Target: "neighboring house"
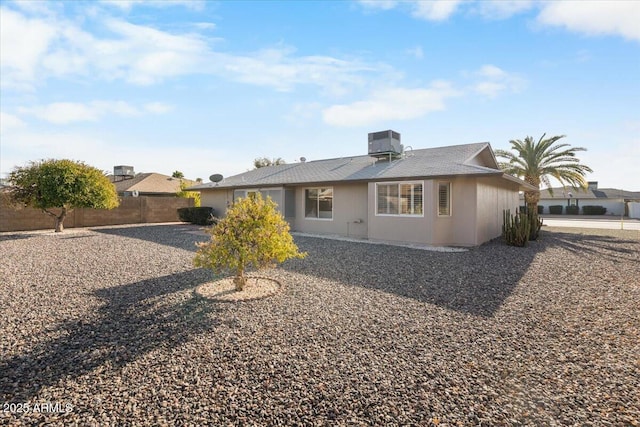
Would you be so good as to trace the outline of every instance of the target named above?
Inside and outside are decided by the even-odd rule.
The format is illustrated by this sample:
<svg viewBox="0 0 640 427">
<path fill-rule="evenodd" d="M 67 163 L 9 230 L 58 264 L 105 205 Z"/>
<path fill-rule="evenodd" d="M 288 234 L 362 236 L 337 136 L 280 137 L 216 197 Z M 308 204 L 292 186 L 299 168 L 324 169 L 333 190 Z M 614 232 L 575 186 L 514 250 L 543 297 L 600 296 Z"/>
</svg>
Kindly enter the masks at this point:
<svg viewBox="0 0 640 427">
<path fill-rule="evenodd" d="M 501 235 L 503 209 L 510 209 L 514 214 L 518 208 L 519 190 L 534 189 L 530 185 L 499 170 L 493 151 L 489 143 L 479 143 L 446 147 L 403 151 L 399 134 L 391 131 L 369 134 L 369 155 L 330 159 L 265 167 L 230 177 L 221 181 L 197 185 L 188 189 L 201 192 L 202 206 L 210 206 L 223 215 L 234 200 L 258 191 L 274 200 L 294 231 L 317 234 L 325 234 L 433 245 L 475 246 Z"/>
<path fill-rule="evenodd" d="M 129 166 L 115 166 L 113 175 L 107 177 L 114 183 L 118 195 L 123 197 L 134 196 L 160 196 L 175 197 L 176 193 L 180 191 L 180 184 L 183 180 L 186 185 L 195 185 L 196 181 L 175 178 L 166 175 L 155 173 L 144 173 L 134 174 L 133 167 Z"/>
<path fill-rule="evenodd" d="M 549 206 L 560 205 L 564 207 L 569 206 L 577 206 L 582 214 L 582 206 L 601 206 L 607 209 L 606 215 L 612 215 L 619 216 L 623 215 L 628 216 L 629 212 L 629 203 L 634 202 L 640 202 L 640 192 L 628 191 L 617 189 L 606 188 L 598 189 L 598 181 L 592 181 L 588 183 L 588 190 L 577 189 L 572 187 L 566 187 L 552 188 L 552 193 L 547 189 L 541 190 L 539 205 L 544 207 L 543 214 L 550 214 Z M 524 205 L 523 197 L 520 204 Z"/>
</svg>

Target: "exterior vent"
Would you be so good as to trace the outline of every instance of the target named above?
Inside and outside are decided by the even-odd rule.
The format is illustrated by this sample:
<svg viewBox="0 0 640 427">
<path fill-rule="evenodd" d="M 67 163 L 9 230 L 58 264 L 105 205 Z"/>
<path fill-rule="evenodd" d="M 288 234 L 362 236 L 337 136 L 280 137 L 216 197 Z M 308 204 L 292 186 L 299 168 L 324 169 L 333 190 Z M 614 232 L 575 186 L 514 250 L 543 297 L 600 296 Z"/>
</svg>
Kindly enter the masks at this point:
<svg viewBox="0 0 640 427">
<path fill-rule="evenodd" d="M 385 131 L 369 133 L 368 136 L 368 154 L 373 157 L 392 156 L 396 156 L 402 154 L 403 148 L 402 144 L 400 142 L 400 134 L 391 130 L 387 130 Z"/>
</svg>

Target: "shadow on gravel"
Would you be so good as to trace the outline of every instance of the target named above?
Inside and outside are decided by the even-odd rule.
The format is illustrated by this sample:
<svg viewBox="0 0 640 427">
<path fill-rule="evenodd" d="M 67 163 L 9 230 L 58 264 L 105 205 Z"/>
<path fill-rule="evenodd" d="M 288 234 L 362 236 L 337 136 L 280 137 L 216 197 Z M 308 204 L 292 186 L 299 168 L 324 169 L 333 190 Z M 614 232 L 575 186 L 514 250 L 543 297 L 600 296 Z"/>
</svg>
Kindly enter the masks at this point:
<svg viewBox="0 0 640 427">
<path fill-rule="evenodd" d="M 596 254 L 600 257 L 603 257 L 615 263 L 625 262 L 630 260 L 637 261 L 640 248 L 640 239 L 635 240 L 622 238 L 604 234 L 596 234 L 592 232 L 586 232 L 583 230 L 580 232 L 568 232 L 552 231 L 544 234 L 553 239 L 555 245 L 559 245 L 571 252 L 579 254 Z M 627 247 L 635 244 L 635 248 Z M 637 234 L 640 238 L 640 233 Z"/>
<path fill-rule="evenodd" d="M 59 338 L 38 345 L 29 353 L 0 360 L 0 402 L 27 402 L 37 395 L 42 388 L 70 378 L 75 378 L 106 365 L 113 367 L 120 367 L 157 348 L 169 348 L 181 345 L 193 336 L 210 330 L 216 326 L 207 314 L 213 311 L 213 306 L 196 295 L 177 304 L 164 301 L 162 297 L 172 293 L 194 287 L 211 279 L 203 269 L 190 271 L 96 291 L 94 295 L 105 301 L 103 306 L 96 310 L 96 317 L 89 320 L 77 320 L 65 322 L 54 332 Z"/>
<path fill-rule="evenodd" d="M 21 233 L 17 233 L 15 234 L 0 234 L 0 242 L 4 241 L 19 240 L 27 239 L 32 237 L 36 237 L 38 235 L 36 234 Z"/>
<path fill-rule="evenodd" d="M 364 287 L 389 293 L 473 315 L 491 317 L 511 293 L 527 270 L 537 253 L 544 249 L 544 244 L 536 242 L 525 248 L 508 247 L 498 239 L 461 253 L 430 251 L 383 245 L 374 245 L 298 236 L 295 240 L 301 250 L 308 252 L 308 256 L 303 260 L 290 260 L 282 266 L 288 270 L 336 281 L 344 284 Z"/>
<path fill-rule="evenodd" d="M 198 226 L 187 224 L 182 225 L 170 224 L 163 224 L 161 225 L 153 225 L 103 228 L 91 229 L 95 232 L 137 239 L 148 241 L 177 248 L 195 252 L 197 248 L 194 242 L 205 241 L 211 237 L 202 233 L 202 226 Z"/>
</svg>

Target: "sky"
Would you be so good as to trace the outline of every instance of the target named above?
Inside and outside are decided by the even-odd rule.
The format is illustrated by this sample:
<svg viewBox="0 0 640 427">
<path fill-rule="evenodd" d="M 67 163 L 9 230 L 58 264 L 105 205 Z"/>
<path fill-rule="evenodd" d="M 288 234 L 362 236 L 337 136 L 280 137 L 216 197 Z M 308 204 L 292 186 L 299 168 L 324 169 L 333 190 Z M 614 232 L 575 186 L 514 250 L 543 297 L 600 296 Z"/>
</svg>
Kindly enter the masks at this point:
<svg viewBox="0 0 640 427">
<path fill-rule="evenodd" d="M 137 172 L 155 172 L 170 175 L 178 169 L 188 178 L 208 180 L 210 174 L 234 175 L 252 169 L 256 157 L 283 158 L 287 163 L 367 154 L 367 133 L 389 129 L 400 132 L 403 145 L 415 149 L 489 141 L 494 149 L 510 149 L 509 140 L 566 134 L 562 142 L 588 150 L 579 154 L 580 161 L 593 169 L 586 179 L 599 182 L 599 187 L 640 191 L 640 29 L 640 2 L 634 1 L 398 1 L 388 0 L 366 1 L 116 1 L 0 1 L 0 177 L 4 178 L 12 169 L 41 159 L 64 158 L 81 161 L 110 173 L 115 165 L 131 165 Z"/>
</svg>

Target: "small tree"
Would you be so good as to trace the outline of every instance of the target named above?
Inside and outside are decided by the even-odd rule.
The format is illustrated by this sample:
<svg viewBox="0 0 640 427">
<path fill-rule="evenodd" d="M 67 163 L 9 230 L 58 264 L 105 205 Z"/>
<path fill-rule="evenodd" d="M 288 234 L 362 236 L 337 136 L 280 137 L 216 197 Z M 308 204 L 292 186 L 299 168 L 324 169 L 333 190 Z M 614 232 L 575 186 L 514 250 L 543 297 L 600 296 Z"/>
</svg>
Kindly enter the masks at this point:
<svg viewBox="0 0 640 427">
<path fill-rule="evenodd" d="M 177 170 L 172 173 L 172 177 L 175 178 L 181 179 L 184 178 L 184 174 L 181 171 Z"/>
<path fill-rule="evenodd" d="M 199 267 L 211 268 L 214 272 L 225 270 L 235 273 L 234 281 L 237 291 L 242 291 L 246 283 L 245 270 L 250 267 L 260 269 L 274 267 L 277 263 L 281 263 L 290 258 L 304 258 L 307 253 L 300 253 L 289 232 L 289 225 L 277 210 L 276 205 L 270 198 L 264 199 L 258 194 L 236 201 L 227 212 L 226 216 L 210 229 L 211 238 L 209 242 L 198 243 L 199 248 L 194 259 L 194 264 Z"/>
<path fill-rule="evenodd" d="M 185 181 L 181 180 L 180 185 L 180 190 L 176 193 L 177 197 L 186 198 L 194 198 L 194 207 L 201 207 L 201 196 L 200 192 L 196 191 L 185 191 L 189 186 Z"/>
<path fill-rule="evenodd" d="M 280 165 L 286 164 L 285 160 L 281 158 L 276 158 L 270 159 L 266 157 L 262 157 L 254 159 L 254 168 L 256 169 L 269 166 Z"/>
<path fill-rule="evenodd" d="M 75 208 L 111 209 L 117 207 L 119 202 L 115 187 L 103 172 L 82 162 L 49 159 L 31 163 L 24 167 L 16 167 L 9 175 L 8 180 L 10 184 L 9 193 L 9 198 L 13 204 L 33 207 L 41 210 L 55 219 L 55 232 L 62 232 L 64 228 L 64 220 L 67 214 Z M 58 214 L 50 210 L 55 208 L 60 210 Z"/>
</svg>

